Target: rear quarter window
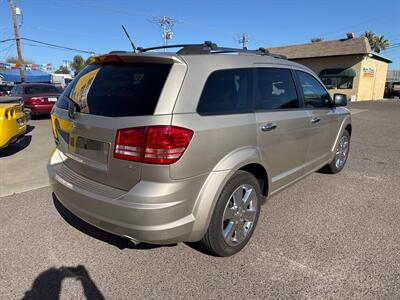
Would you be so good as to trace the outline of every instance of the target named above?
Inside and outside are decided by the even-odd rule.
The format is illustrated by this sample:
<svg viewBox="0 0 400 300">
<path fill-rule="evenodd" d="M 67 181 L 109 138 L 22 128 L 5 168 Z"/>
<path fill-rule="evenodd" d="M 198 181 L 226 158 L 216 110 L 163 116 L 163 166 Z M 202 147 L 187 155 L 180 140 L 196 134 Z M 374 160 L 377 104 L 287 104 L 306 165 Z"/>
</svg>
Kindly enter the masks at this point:
<svg viewBox="0 0 400 300">
<path fill-rule="evenodd" d="M 79 105 L 81 113 L 112 117 L 138 116 L 149 115 L 153 114 L 165 82 L 171 68 L 171 64 L 150 64 L 106 65 L 89 65 L 71 82 L 65 90 L 57 103 L 57 107 L 66 109 L 68 106 L 68 102 L 65 96 L 69 97 Z"/>
</svg>

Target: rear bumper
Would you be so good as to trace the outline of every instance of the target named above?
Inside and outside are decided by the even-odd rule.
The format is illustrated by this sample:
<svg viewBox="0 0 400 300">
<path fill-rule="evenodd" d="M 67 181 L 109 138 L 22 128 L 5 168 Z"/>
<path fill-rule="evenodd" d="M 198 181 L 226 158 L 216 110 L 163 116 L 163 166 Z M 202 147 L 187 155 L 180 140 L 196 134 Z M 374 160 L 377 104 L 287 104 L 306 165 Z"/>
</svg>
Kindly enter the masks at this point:
<svg viewBox="0 0 400 300">
<path fill-rule="evenodd" d="M 18 141 L 25 135 L 26 131 L 26 125 L 22 127 L 21 127 L 16 135 L 13 136 L 8 140 L 3 143 L 0 139 L 0 149 L 2 149 L 8 146 L 9 145 L 14 143 Z"/>
<path fill-rule="evenodd" d="M 192 213 L 196 195 L 205 181 L 205 176 L 201 176 L 179 181 L 163 183 L 141 181 L 128 192 L 120 190 L 83 178 L 58 161 L 56 150 L 47 168 L 54 194 L 65 207 L 78 217 L 91 224 L 110 233 L 149 243 L 160 244 L 166 244 L 187 241 L 192 231 L 194 220 Z"/>
<path fill-rule="evenodd" d="M 31 114 L 45 114 L 50 113 L 54 105 L 54 103 L 49 103 L 51 104 L 41 104 L 29 105 L 25 105 L 25 107 L 30 109 L 31 110 Z"/>
</svg>

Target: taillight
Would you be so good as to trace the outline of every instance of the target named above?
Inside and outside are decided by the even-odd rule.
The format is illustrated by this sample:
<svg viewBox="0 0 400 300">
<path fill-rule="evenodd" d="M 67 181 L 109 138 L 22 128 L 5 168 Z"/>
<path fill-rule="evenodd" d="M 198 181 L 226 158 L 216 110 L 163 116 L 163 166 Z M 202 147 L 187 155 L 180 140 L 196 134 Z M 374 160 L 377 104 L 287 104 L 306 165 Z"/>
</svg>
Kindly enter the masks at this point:
<svg viewBox="0 0 400 300">
<path fill-rule="evenodd" d="M 28 103 L 29 104 L 39 104 L 45 102 L 47 99 L 44 97 L 30 97 L 30 99 L 29 97 L 27 101 Z"/>
<path fill-rule="evenodd" d="M 59 123 L 55 116 L 52 113 L 51 116 L 51 124 L 53 136 L 56 144 L 58 144 L 59 140 L 58 142 L 57 127 L 59 127 Z"/>
<path fill-rule="evenodd" d="M 125 159 L 133 161 L 142 161 L 143 148 L 145 139 L 145 127 L 139 127 L 137 128 L 131 128 L 118 130 L 117 133 L 115 145 L 114 156 L 116 158 Z"/>
<path fill-rule="evenodd" d="M 147 127 L 143 127 L 123 129 L 117 131 L 116 143 L 115 144 L 114 157 L 117 158 L 130 160 L 154 164 L 171 164 L 177 161 L 182 155 L 186 149 L 193 135 L 193 131 L 184 128 L 173 126 L 151 126 Z"/>
</svg>

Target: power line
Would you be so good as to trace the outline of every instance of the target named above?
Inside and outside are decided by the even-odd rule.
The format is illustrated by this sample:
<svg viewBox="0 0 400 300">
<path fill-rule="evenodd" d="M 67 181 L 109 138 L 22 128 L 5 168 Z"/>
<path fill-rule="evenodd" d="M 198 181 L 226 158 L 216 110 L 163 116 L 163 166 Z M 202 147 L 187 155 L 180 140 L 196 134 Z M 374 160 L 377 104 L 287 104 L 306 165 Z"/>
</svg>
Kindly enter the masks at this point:
<svg viewBox="0 0 400 300">
<path fill-rule="evenodd" d="M 39 44 L 56 48 L 68 50 L 76 52 L 86 53 L 87 54 L 93 55 L 96 53 L 92 51 L 83 50 L 69 47 L 63 46 L 58 45 L 49 43 L 36 40 L 27 38 L 21 38 L 21 40 L 23 40 L 36 43 Z"/>
<path fill-rule="evenodd" d="M 0 49 L 0 52 L 5 52 L 6 51 L 13 46 L 14 46 L 14 43 L 12 43 L 12 44 L 2 49 Z"/>
<path fill-rule="evenodd" d="M 5 48 L 0 52 L 3 52 L 4 50 L 5 53 L 3 57 L 3 60 L 6 59 L 6 58 L 8 55 L 10 51 L 15 44 L 16 43 L 12 43 L 12 44 Z"/>
<path fill-rule="evenodd" d="M 10 39 L 0 40 L 0 44 L 1 43 L 12 41 L 15 41 L 15 38 L 8 38 Z"/>
<path fill-rule="evenodd" d="M 21 44 L 24 45 L 34 47 L 46 48 L 56 50 L 62 51 L 66 51 L 71 52 L 71 51 L 76 53 L 76 51 L 74 51 L 67 49 L 56 47 L 49 46 L 40 44 L 37 44 L 25 42 L 22 41 Z"/>
</svg>

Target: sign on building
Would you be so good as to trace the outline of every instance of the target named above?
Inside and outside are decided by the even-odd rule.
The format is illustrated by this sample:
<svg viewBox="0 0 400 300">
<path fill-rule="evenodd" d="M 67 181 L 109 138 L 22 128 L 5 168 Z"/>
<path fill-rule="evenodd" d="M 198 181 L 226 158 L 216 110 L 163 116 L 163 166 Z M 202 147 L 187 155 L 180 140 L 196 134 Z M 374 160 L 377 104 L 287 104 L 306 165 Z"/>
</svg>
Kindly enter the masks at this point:
<svg viewBox="0 0 400 300">
<path fill-rule="evenodd" d="M 376 68 L 365 66 L 362 67 L 362 72 L 364 77 L 374 77 L 376 72 Z"/>
</svg>

